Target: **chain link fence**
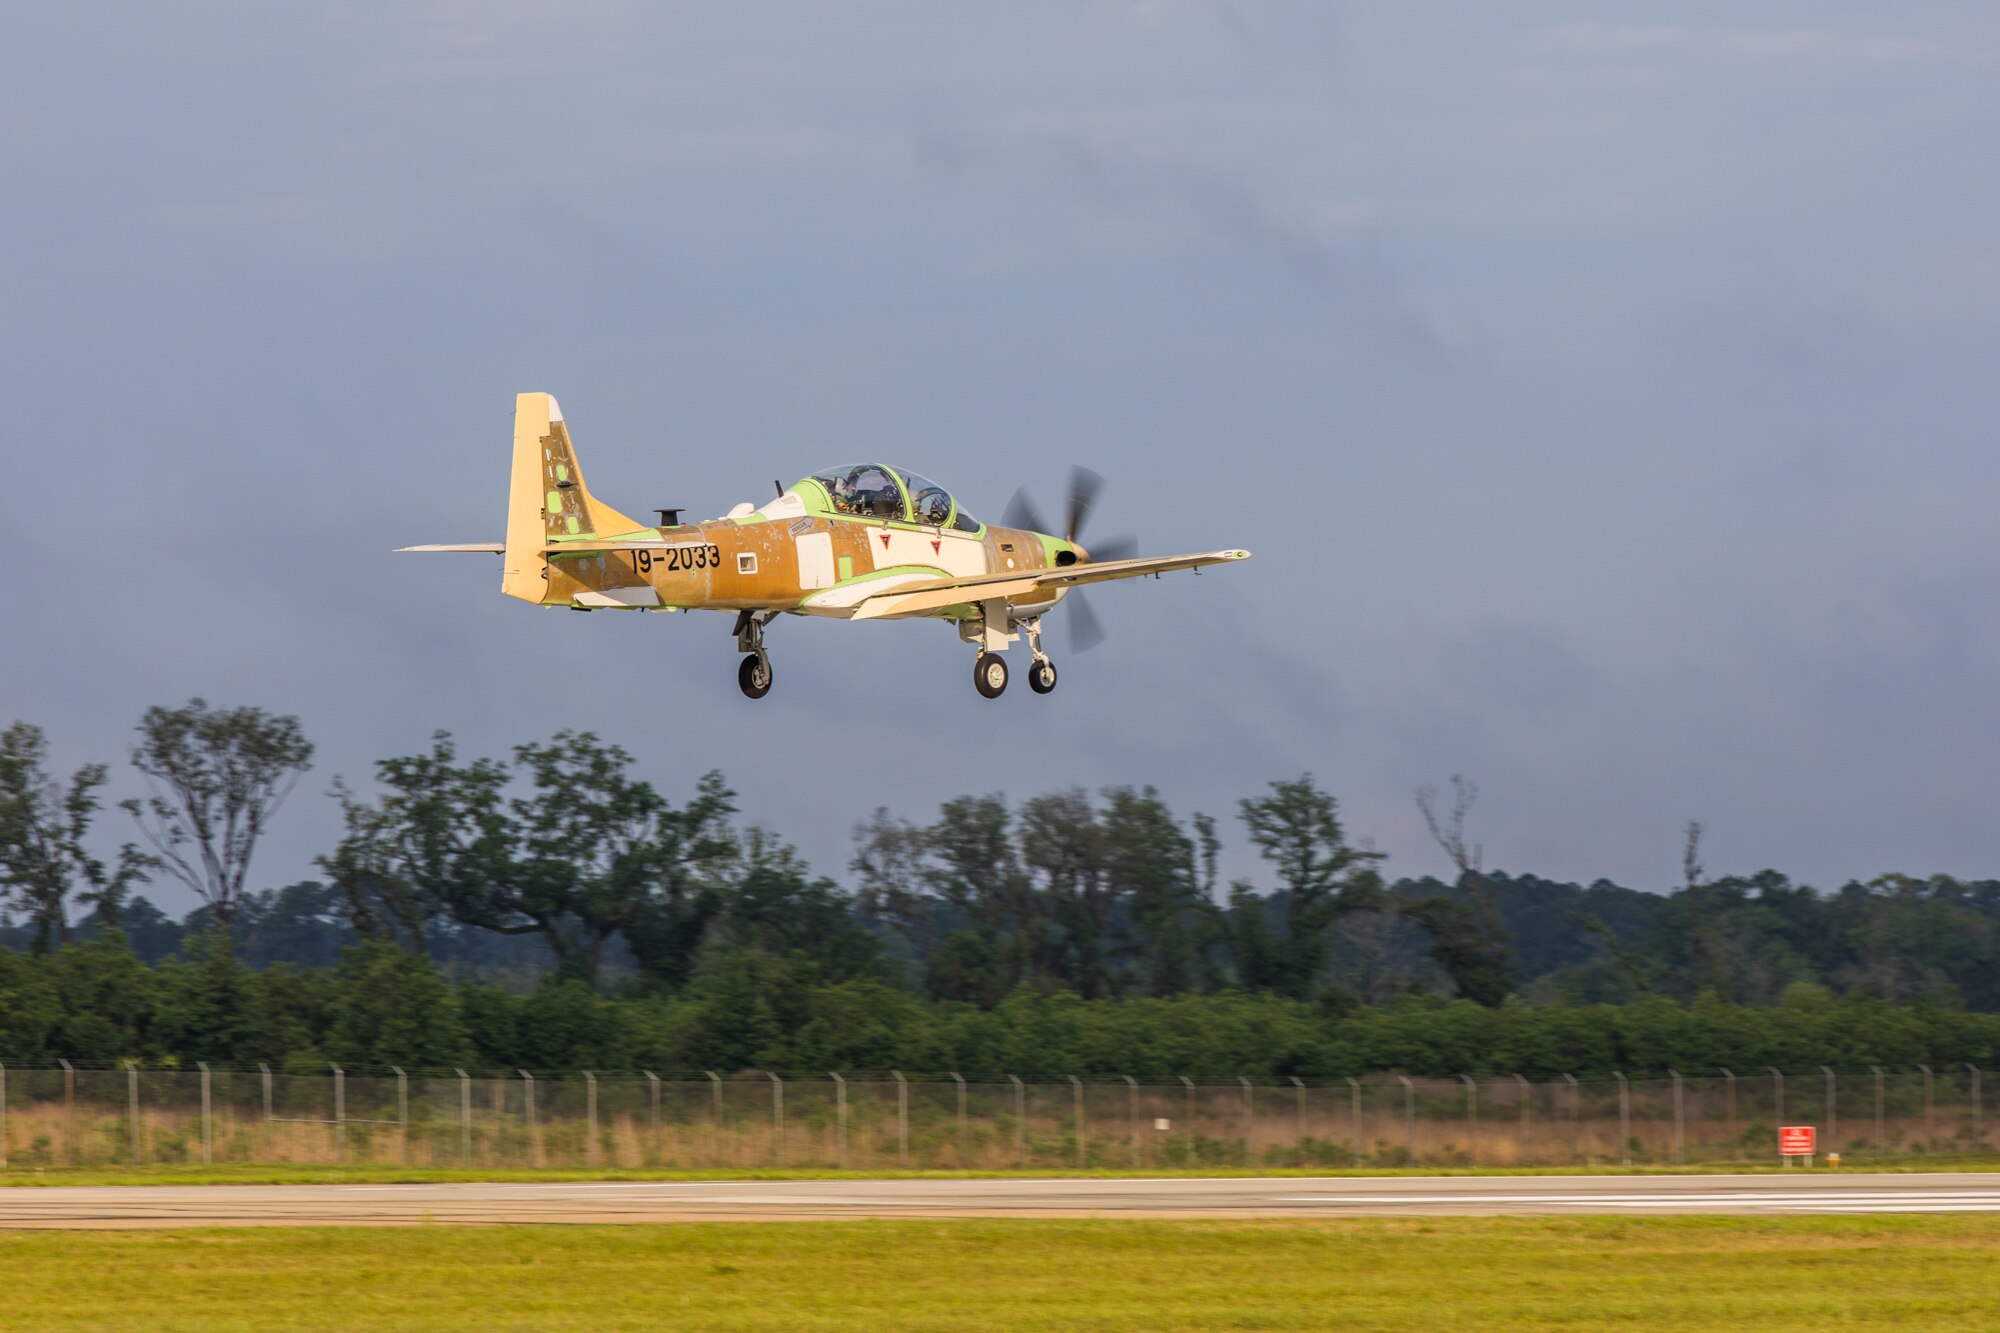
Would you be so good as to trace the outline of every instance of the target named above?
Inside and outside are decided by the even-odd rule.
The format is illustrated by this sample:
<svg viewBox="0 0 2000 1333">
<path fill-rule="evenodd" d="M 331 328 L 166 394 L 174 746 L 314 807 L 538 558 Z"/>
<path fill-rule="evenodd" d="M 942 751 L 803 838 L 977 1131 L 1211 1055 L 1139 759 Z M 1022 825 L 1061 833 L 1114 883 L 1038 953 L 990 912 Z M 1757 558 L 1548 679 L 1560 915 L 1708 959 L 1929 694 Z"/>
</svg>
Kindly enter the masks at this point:
<svg viewBox="0 0 2000 1333">
<path fill-rule="evenodd" d="M 1778 1125 L 1814 1125 L 1821 1149 L 1854 1160 L 1991 1153 L 1981 1070 L 1729 1071 L 1639 1079 L 1420 1079 L 1391 1074 L 1330 1081 L 1149 1082 L 1072 1078 L 1057 1082 L 891 1074 L 787 1079 L 775 1075 L 513 1074 L 388 1070 L 277 1073 L 267 1069 L 92 1067 L 60 1062 L 55 1066 L 0 1065 L 0 1167 L 11 1169 L 239 1163 L 488 1168 L 794 1168 L 875 1169 L 1397 1167 L 1717 1164 L 1774 1160 Z"/>
</svg>

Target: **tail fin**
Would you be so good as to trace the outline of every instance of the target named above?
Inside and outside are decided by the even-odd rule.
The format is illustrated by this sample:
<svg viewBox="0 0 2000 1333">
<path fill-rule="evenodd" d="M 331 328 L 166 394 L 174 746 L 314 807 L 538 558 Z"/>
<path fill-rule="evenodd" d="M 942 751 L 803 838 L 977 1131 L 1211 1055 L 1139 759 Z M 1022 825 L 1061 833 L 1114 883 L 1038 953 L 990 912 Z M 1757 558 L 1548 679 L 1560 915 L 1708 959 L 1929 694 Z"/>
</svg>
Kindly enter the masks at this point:
<svg viewBox="0 0 2000 1333">
<path fill-rule="evenodd" d="M 504 558 L 503 593 L 539 604 L 547 595 L 546 564 L 542 552 L 552 539 L 586 534 L 613 535 L 637 531 L 643 526 L 592 497 L 584 482 L 560 408 L 552 394 L 534 392 L 517 394 L 513 458 Z"/>
</svg>

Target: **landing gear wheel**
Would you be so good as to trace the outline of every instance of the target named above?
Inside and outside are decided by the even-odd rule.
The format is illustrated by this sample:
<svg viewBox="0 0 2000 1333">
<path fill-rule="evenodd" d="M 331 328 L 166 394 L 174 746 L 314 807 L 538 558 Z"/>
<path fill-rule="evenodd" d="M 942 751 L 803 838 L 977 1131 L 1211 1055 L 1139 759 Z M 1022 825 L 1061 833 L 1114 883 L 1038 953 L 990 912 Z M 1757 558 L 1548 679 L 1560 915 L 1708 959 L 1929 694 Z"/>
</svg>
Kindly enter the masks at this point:
<svg viewBox="0 0 2000 1333">
<path fill-rule="evenodd" d="M 981 653 L 976 660 L 974 672 L 975 687 L 981 695 L 987 698 L 997 698 L 1005 691 L 1008 678 L 1008 671 L 1004 659 L 995 653 Z"/>
<path fill-rule="evenodd" d="M 1057 682 L 1057 671 L 1052 662 L 1045 658 L 1035 662 L 1030 669 L 1029 682 L 1031 689 L 1036 693 L 1045 695 L 1053 691 Z"/>
<path fill-rule="evenodd" d="M 739 686 L 744 694 L 751 699 L 760 699 L 770 692 L 773 681 L 773 673 L 767 657 L 762 653 L 755 653 L 744 657 L 739 666 L 738 677 Z"/>
</svg>

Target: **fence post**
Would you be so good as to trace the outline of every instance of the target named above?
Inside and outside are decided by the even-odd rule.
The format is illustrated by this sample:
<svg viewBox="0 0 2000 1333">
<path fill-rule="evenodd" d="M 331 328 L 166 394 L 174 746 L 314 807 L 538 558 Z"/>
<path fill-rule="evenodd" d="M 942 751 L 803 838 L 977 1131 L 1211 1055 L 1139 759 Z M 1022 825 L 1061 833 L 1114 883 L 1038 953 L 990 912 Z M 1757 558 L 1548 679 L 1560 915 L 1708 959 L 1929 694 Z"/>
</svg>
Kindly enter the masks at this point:
<svg viewBox="0 0 2000 1333">
<path fill-rule="evenodd" d="M 1084 1113 L 1083 1086 L 1077 1076 L 1072 1074 L 1067 1077 L 1073 1088 L 1073 1112 L 1076 1131 L 1077 1151 L 1077 1164 L 1080 1169 L 1087 1164 L 1086 1131 Z"/>
<path fill-rule="evenodd" d="M 1622 1164 L 1627 1167 L 1632 1166 L 1630 1125 L 1629 1084 L 1622 1072 L 1612 1071 L 1618 1085 L 1621 1142 L 1620 1147 Z"/>
<path fill-rule="evenodd" d="M 783 1166 L 785 1159 L 784 1139 L 785 1123 L 784 1098 L 784 1084 L 780 1076 L 767 1071 L 767 1076 L 772 1083 L 773 1099 L 774 1158 L 777 1164 Z"/>
<path fill-rule="evenodd" d="M 586 1163 L 590 1165 L 598 1164 L 599 1149 L 598 1138 L 598 1114 L 597 1082 L 593 1071 L 581 1071 L 586 1083 L 586 1132 L 585 1153 Z"/>
<path fill-rule="evenodd" d="M 141 1127 L 139 1105 L 138 1073 L 136 1064 L 128 1058 L 123 1062 L 127 1071 L 128 1094 L 129 1144 L 131 1161 L 136 1165 L 142 1161 L 141 1148 Z"/>
<path fill-rule="evenodd" d="M 848 1162 L 847 1146 L 848 1136 L 848 1117 L 846 1091 L 846 1080 L 837 1071 L 828 1071 L 836 1086 L 837 1131 L 836 1142 L 836 1153 L 837 1169 L 847 1170 Z"/>
<path fill-rule="evenodd" d="M 1296 1113 L 1297 1123 L 1295 1137 L 1301 1156 L 1302 1165 L 1308 1120 L 1307 1113 L 1307 1088 L 1298 1076 L 1288 1076 L 1295 1089 Z"/>
<path fill-rule="evenodd" d="M 6 1072 L 4 1062 L 0 1062 L 0 1168 L 4 1168 L 8 1165 L 7 1148 Z"/>
<path fill-rule="evenodd" d="M 1190 1166 L 1198 1163 L 1198 1137 L 1196 1131 L 1194 1100 L 1194 1083 L 1186 1076 L 1181 1074 L 1180 1078 L 1185 1087 L 1185 1108 L 1186 1132 L 1188 1148 L 1187 1161 Z"/>
<path fill-rule="evenodd" d="M 1359 1145 L 1359 1136 L 1361 1120 L 1361 1085 L 1353 1076 L 1346 1076 L 1345 1080 L 1350 1088 L 1351 1110 L 1350 1152 L 1353 1159 L 1352 1165 L 1358 1165 L 1360 1160 Z"/>
<path fill-rule="evenodd" d="M 1766 1067 L 1774 1081 L 1774 1106 L 1777 1125 L 1783 1125 L 1785 1121 L 1785 1081 L 1783 1073 L 1777 1067 Z"/>
<path fill-rule="evenodd" d="M 202 1161 L 205 1166 L 212 1163 L 212 1131 L 211 1076 L 208 1065 L 204 1062 L 197 1061 L 200 1078 L 202 1149 Z"/>
<path fill-rule="evenodd" d="M 952 1071 L 951 1076 L 956 1084 L 957 1104 L 957 1148 L 958 1166 L 962 1169 L 967 1165 L 968 1132 L 968 1120 L 967 1087 L 965 1079 L 956 1071 Z"/>
<path fill-rule="evenodd" d="M 1562 1076 L 1571 1090 L 1573 1158 L 1587 1162 L 1587 1155 L 1583 1150 L 1580 1128 L 1580 1086 L 1572 1073 L 1565 1072 Z"/>
<path fill-rule="evenodd" d="M 712 1083 L 712 1125 L 713 1165 L 717 1167 L 722 1166 L 723 1086 L 719 1077 L 715 1072 L 704 1070 L 706 1076 Z"/>
<path fill-rule="evenodd" d="M 263 1120 L 261 1139 L 263 1157 L 267 1162 L 274 1157 L 273 1144 L 273 1125 L 274 1113 L 273 1078 L 267 1064 L 259 1062 L 262 1098 Z"/>
<path fill-rule="evenodd" d="M 661 1086 L 659 1078 L 650 1070 L 641 1071 L 649 1081 L 649 1100 L 650 1126 L 652 1131 L 654 1160 L 656 1165 L 663 1154 L 663 1135 L 661 1119 Z"/>
<path fill-rule="evenodd" d="M 1875 1146 L 1878 1154 L 1885 1154 L 1887 1147 L 1885 1137 L 1885 1103 L 1884 1072 L 1878 1065 L 1870 1067 L 1873 1076 L 1875 1096 Z"/>
<path fill-rule="evenodd" d="M 462 1068 L 455 1069 L 460 1085 L 460 1142 L 462 1163 L 469 1165 L 471 1154 L 471 1095 L 470 1078 Z"/>
<path fill-rule="evenodd" d="M 1837 1130 L 1837 1080 L 1835 1072 L 1829 1066 L 1821 1065 L 1826 1084 L 1827 1152 L 1838 1153 Z"/>
<path fill-rule="evenodd" d="M 908 1081 L 899 1071 L 891 1070 L 892 1076 L 896 1081 L 898 1090 L 898 1152 L 899 1168 L 907 1170 L 909 1166 L 908 1155 Z"/>
<path fill-rule="evenodd" d="M 334 1160 L 344 1164 L 348 1158 L 348 1071 L 330 1061 L 326 1061 L 326 1066 L 334 1072 Z"/>
<path fill-rule="evenodd" d="M 1461 1079 L 1466 1084 L 1468 1137 L 1467 1155 L 1469 1164 L 1476 1165 L 1478 1160 L 1477 1149 L 1478 1127 L 1476 1082 L 1471 1076 L 1460 1074 Z"/>
<path fill-rule="evenodd" d="M 409 1160 L 408 1125 L 408 1103 L 407 1076 L 403 1068 L 391 1065 L 391 1069 L 397 1076 L 399 1144 L 399 1161 L 406 1166 Z"/>
<path fill-rule="evenodd" d="M 1015 1093 L 1017 1156 L 1017 1169 L 1024 1169 L 1026 1165 L 1025 1106 L 1025 1089 L 1022 1080 L 1017 1076 L 1008 1073 L 1008 1078 L 1013 1085 Z"/>
<path fill-rule="evenodd" d="M 1525 1077 L 1516 1072 L 1512 1076 L 1521 1087 L 1521 1126 L 1524 1151 L 1531 1122 L 1532 1087 Z"/>
<path fill-rule="evenodd" d="M 1736 1077 L 1729 1068 L 1718 1067 L 1725 1080 L 1726 1098 L 1726 1116 L 1730 1141 L 1733 1147 L 1739 1137 L 1737 1107 Z"/>
<path fill-rule="evenodd" d="M 1253 1145 L 1253 1138 L 1255 1126 L 1254 1095 L 1253 1086 L 1247 1076 L 1239 1075 L 1239 1082 L 1243 1088 L 1244 1114 L 1244 1133 L 1245 1167 L 1250 1165 L 1254 1162 Z"/>
<path fill-rule="evenodd" d="M 1980 1071 L 1973 1063 L 1967 1062 L 1966 1067 L 1970 1075 L 1970 1087 L 1972 1098 L 1974 1135 L 1973 1142 L 1976 1152 L 1983 1137 L 1983 1124 Z"/>
<path fill-rule="evenodd" d="M 74 1095 L 74 1069 L 67 1059 L 57 1058 L 64 1072 L 64 1146 L 66 1154 L 73 1159 L 72 1164 L 80 1165 L 76 1144 L 75 1106 Z"/>
<path fill-rule="evenodd" d="M 1408 1076 L 1396 1075 L 1405 1090 L 1406 1166 L 1415 1165 L 1414 1144 L 1414 1087 Z"/>
<path fill-rule="evenodd" d="M 535 1081 L 533 1075 L 524 1069 L 517 1070 L 523 1080 L 524 1092 L 524 1124 L 528 1135 L 531 1166 L 542 1166 L 541 1146 L 537 1123 L 535 1099 Z"/>
<path fill-rule="evenodd" d="M 1924 1080 L 1926 1139 L 1925 1150 L 1926 1154 L 1934 1152 L 1935 1132 L 1933 1071 L 1928 1065 L 1919 1063 L 1917 1067 L 1923 1072 Z"/>
<path fill-rule="evenodd" d="M 1133 1166 L 1137 1167 L 1141 1160 L 1137 1094 L 1138 1086 L 1135 1079 L 1129 1075 L 1121 1076 L 1128 1085 L 1128 1130 L 1131 1140 L 1131 1149 L 1130 1154 Z"/>
<path fill-rule="evenodd" d="M 1670 1069 L 1669 1073 L 1672 1084 L 1672 1090 L 1674 1113 L 1674 1132 L 1675 1160 L 1677 1165 L 1685 1164 L 1684 1129 L 1684 1107 L 1682 1078 L 1676 1070 Z"/>
</svg>

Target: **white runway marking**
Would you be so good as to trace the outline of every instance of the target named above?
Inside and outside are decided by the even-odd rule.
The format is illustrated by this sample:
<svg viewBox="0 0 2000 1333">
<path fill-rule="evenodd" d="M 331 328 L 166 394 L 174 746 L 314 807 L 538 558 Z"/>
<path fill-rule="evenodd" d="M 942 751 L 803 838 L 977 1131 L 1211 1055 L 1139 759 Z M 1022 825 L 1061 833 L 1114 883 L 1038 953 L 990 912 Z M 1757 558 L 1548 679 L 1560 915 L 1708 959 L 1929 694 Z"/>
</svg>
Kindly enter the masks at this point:
<svg viewBox="0 0 2000 1333">
<path fill-rule="evenodd" d="M 1308 1205 L 1383 1208 L 1446 1208 L 1503 1206 L 1549 1208 L 1714 1211 L 1745 1210 L 1836 1212 L 2000 1212 L 2000 1191 L 1934 1191 L 1889 1189 L 1850 1191 L 1823 1189 L 1788 1192 L 1765 1190 L 1699 1193 L 1612 1194 L 1599 1192 L 1519 1194 L 1433 1192 L 1419 1195 L 1372 1194 L 1284 1196 L 1280 1201 Z"/>
</svg>

